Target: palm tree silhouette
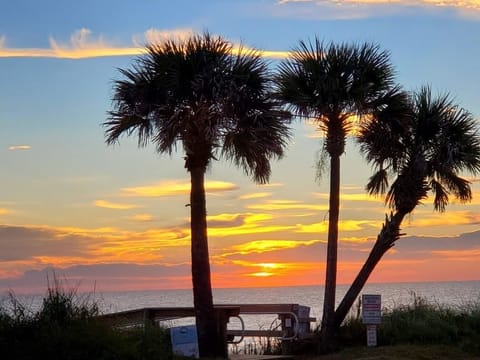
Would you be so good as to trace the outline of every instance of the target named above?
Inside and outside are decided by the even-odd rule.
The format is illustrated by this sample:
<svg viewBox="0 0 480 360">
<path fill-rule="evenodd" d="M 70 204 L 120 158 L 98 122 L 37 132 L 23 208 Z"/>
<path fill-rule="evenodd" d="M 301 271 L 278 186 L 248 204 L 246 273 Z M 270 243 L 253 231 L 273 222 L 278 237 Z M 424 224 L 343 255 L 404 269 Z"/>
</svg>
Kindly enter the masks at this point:
<svg viewBox="0 0 480 360">
<path fill-rule="evenodd" d="M 298 116 L 312 118 L 318 125 L 319 129 L 325 133 L 324 150 L 330 158 L 330 184 L 328 237 L 324 303 L 322 325 L 322 344 L 328 347 L 333 337 L 337 265 L 338 230 L 340 195 L 340 158 L 345 150 L 346 137 L 352 127 L 352 121 L 355 117 L 374 116 L 377 110 L 382 107 L 386 100 L 398 91 L 394 84 L 394 72 L 390 62 L 388 53 L 371 44 L 325 44 L 316 38 L 313 43 L 301 41 L 291 56 L 280 64 L 279 73 L 276 80 L 278 95 Z"/>
<path fill-rule="evenodd" d="M 461 177 L 462 171 L 476 174 L 480 173 L 480 138 L 475 120 L 470 113 L 456 105 L 448 95 L 433 97 L 430 88 L 425 86 L 404 102 L 404 112 L 400 101 L 395 104 L 396 108 L 386 107 L 383 115 L 365 123 L 360 132 L 359 139 L 362 151 L 376 170 L 366 187 L 368 192 L 375 195 L 386 193 L 386 202 L 393 211 L 386 220 L 366 261 L 336 310 L 335 319 L 336 326 L 340 326 L 370 275 L 381 258 L 395 243 L 401 236 L 400 227 L 404 217 L 414 211 L 415 207 L 427 198 L 428 193 L 432 193 L 434 209 L 441 212 L 445 211 L 450 195 L 464 203 L 470 201 L 472 197 L 469 181 Z M 395 177 L 389 188 L 389 179 Z"/>
<path fill-rule="evenodd" d="M 170 40 L 157 44 L 148 46 L 146 55 L 137 58 L 131 70 L 120 69 L 123 79 L 114 82 L 113 110 L 109 112 L 109 118 L 105 123 L 107 144 L 115 144 L 121 135 L 137 134 L 139 147 L 153 141 L 158 152 L 172 154 L 180 143 L 184 153 L 185 167 L 190 174 L 191 184 L 190 200 L 191 218 L 191 251 L 193 292 L 200 356 L 225 356 L 222 339 L 218 338 L 214 315 L 207 235 L 205 180 L 205 173 L 212 161 L 223 157 L 240 167 L 258 183 L 267 183 L 271 172 L 270 160 L 282 156 L 290 135 L 289 123 L 290 113 L 279 108 L 278 102 L 271 97 L 271 77 L 265 62 L 256 51 L 235 50 L 231 44 L 222 38 L 205 33 L 201 35 L 193 35 L 185 41 Z"/>
</svg>

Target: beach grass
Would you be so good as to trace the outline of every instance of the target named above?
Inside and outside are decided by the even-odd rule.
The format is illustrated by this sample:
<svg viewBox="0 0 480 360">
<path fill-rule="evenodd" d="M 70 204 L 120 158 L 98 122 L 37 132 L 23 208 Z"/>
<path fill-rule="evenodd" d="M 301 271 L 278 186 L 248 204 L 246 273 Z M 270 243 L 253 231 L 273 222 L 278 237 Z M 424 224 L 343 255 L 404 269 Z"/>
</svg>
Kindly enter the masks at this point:
<svg viewBox="0 0 480 360">
<path fill-rule="evenodd" d="M 54 286 L 49 288 L 38 311 L 33 311 L 19 302 L 13 293 L 10 294 L 8 303 L 0 306 L 0 353 L 3 359 L 14 359 L 19 360 L 40 358 L 70 360 L 96 359 L 103 360 L 127 360 L 171 359 L 176 358 L 171 351 L 169 332 L 165 329 L 153 326 L 138 328 L 133 328 L 126 331 L 113 328 L 99 322 L 96 317 L 99 313 L 97 304 L 88 297 L 80 296 L 73 290 L 66 290 L 56 281 Z"/>
<path fill-rule="evenodd" d="M 432 302 L 412 294 L 412 301 L 408 304 L 398 306 L 392 309 L 383 311 L 381 324 L 377 326 L 377 343 L 380 348 L 386 349 L 393 347 L 402 346 L 411 347 L 416 351 L 420 349 L 438 349 L 442 353 L 441 346 L 473 356 L 480 356 L 480 300 L 455 306 L 447 306 Z M 339 343 L 342 349 L 366 345 L 366 331 L 358 312 L 354 316 L 350 316 L 341 327 L 339 339 Z M 435 353 L 431 356 L 435 358 Z"/>
</svg>

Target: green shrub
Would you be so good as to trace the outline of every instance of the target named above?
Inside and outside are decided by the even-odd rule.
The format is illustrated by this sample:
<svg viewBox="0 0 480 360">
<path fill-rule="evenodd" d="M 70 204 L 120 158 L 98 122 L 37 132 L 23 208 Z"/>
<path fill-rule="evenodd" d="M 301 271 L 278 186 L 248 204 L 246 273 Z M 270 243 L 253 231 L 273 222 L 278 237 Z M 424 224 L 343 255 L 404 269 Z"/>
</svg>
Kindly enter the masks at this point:
<svg viewBox="0 0 480 360">
<path fill-rule="evenodd" d="M 0 308 L 0 353 L 4 359 L 16 359 L 20 360 L 39 358 L 70 360 L 96 359 L 103 360 L 130 360 L 169 359 L 173 358 L 168 331 L 157 327 L 150 327 L 127 330 L 121 330 L 110 327 L 98 321 L 96 317 L 99 313 L 97 304 L 88 297 L 79 297 L 75 290 L 66 291 L 55 279 L 55 286 L 49 288 L 40 308 L 37 312 L 30 311 L 17 300 L 14 295 L 10 293 L 10 306 Z"/>
<path fill-rule="evenodd" d="M 458 347 L 473 354 L 480 354 L 480 302 L 468 304 L 456 307 L 448 307 L 429 302 L 425 299 L 412 294 L 412 303 L 407 305 L 399 306 L 391 310 L 384 310 L 382 316 L 382 322 L 377 328 L 377 345 L 394 345 L 407 344 L 430 345 L 438 344 Z M 357 312 L 357 316 L 352 316 L 347 319 L 339 330 L 338 338 L 341 345 L 345 347 L 366 344 L 366 329 Z"/>
<path fill-rule="evenodd" d="M 440 344 L 458 346 L 462 347 L 466 350 L 471 350 L 475 352 L 479 352 L 480 329 L 480 305 L 474 305 L 467 307 L 459 307 L 455 308 L 429 303 L 425 299 L 414 296 L 413 304 L 407 306 L 399 307 L 385 313 L 382 317 L 382 323 L 379 327 L 378 332 L 378 338 L 379 344 Z"/>
</svg>

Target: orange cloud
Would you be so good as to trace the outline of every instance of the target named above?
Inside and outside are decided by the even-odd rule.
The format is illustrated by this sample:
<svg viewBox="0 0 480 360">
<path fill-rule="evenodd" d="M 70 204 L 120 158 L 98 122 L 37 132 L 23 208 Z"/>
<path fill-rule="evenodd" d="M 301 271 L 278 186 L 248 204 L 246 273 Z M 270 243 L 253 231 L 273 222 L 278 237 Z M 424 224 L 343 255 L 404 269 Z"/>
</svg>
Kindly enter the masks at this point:
<svg viewBox="0 0 480 360">
<path fill-rule="evenodd" d="M 50 48 L 9 48 L 5 46 L 6 42 L 5 34 L 0 37 L 0 57 L 38 57 L 72 59 L 81 59 L 99 57 L 122 56 L 140 55 L 146 52 L 145 45 L 161 42 L 170 39 L 183 40 L 191 36 L 195 32 L 191 29 L 162 30 L 151 28 L 141 35 L 134 35 L 132 38 L 132 46 L 116 46 L 106 41 L 102 36 L 92 39 L 90 30 L 86 28 L 81 28 L 73 33 L 70 38 L 68 43 L 61 43 L 52 37 L 49 38 Z M 290 52 L 286 51 L 258 50 L 262 57 L 268 58 L 281 59 L 287 57 Z M 245 51 L 251 50 L 251 48 L 237 46 L 233 48 L 235 54 L 241 47 Z"/>
<path fill-rule="evenodd" d="M 284 225 L 286 226 L 278 225 L 263 225 L 261 226 L 257 224 L 252 223 L 250 224 L 245 224 L 240 226 L 234 227 L 208 228 L 208 232 L 209 236 L 222 237 L 235 236 L 251 234 L 258 234 L 271 233 L 291 230 L 295 228 L 294 226 Z"/>
<path fill-rule="evenodd" d="M 282 250 L 287 249 L 291 249 L 302 246 L 307 246 L 315 244 L 321 242 L 318 240 L 311 240 L 307 241 L 295 240 L 256 240 L 232 246 L 226 253 L 222 254 L 222 256 L 230 256 L 235 254 L 239 254 L 262 253 L 272 251 Z"/>
<path fill-rule="evenodd" d="M 459 225 L 463 225 L 476 224 L 480 223 L 480 214 L 472 212 L 466 211 L 448 211 L 447 209 L 448 213 L 439 213 L 425 212 L 419 211 L 414 213 L 413 217 L 410 221 L 410 225 L 417 227 L 449 226 Z M 415 216 L 415 214 L 420 215 L 422 216 Z M 407 225 L 407 221 L 405 221 L 405 225 Z"/>
<path fill-rule="evenodd" d="M 182 195 L 189 194 L 191 186 L 189 182 L 169 181 L 165 181 L 155 185 L 126 188 L 122 189 L 123 193 L 128 196 L 149 197 L 158 197 Z M 237 190 L 239 187 L 235 184 L 227 182 L 217 181 L 206 181 L 205 188 L 207 192 L 219 192 Z"/>
<path fill-rule="evenodd" d="M 286 6 L 290 13 L 297 11 L 296 15 L 304 17 L 316 18 L 340 18 L 344 19 L 361 18 L 384 13 L 400 12 L 404 8 L 417 7 L 433 9 L 438 8 L 451 8 L 466 16 L 477 16 L 480 11 L 480 2 L 477 0 L 467 0 L 463 1 L 453 0 L 346 0 L 342 1 L 330 0 L 277 0 L 277 4 L 280 5 L 279 10 Z M 306 12 L 306 8 L 311 10 Z M 288 13 L 283 14 L 288 16 Z"/>
<path fill-rule="evenodd" d="M 108 201 L 102 200 L 95 200 L 94 205 L 98 207 L 111 209 L 120 210 L 126 210 L 138 207 L 136 205 L 128 204 L 113 203 Z"/>
<path fill-rule="evenodd" d="M 273 194 L 266 192 L 256 192 L 258 193 L 254 193 L 244 194 L 240 196 L 239 197 L 240 200 L 247 200 L 263 198 L 271 196 Z"/>
<path fill-rule="evenodd" d="M 10 211 L 8 209 L 4 208 L 0 208 L 0 215 L 5 215 L 9 213 Z"/>
<path fill-rule="evenodd" d="M 153 216 L 150 214 L 135 214 L 131 219 L 135 221 L 142 222 L 149 222 L 153 220 Z"/>
<path fill-rule="evenodd" d="M 8 149 L 9 151 L 26 150 L 30 150 L 31 148 L 31 146 L 27 145 L 12 145 L 14 146 L 9 146 Z"/>
<path fill-rule="evenodd" d="M 327 211 L 328 209 L 328 204 L 323 205 L 309 204 L 303 203 L 298 201 L 290 200 L 274 200 L 258 204 L 253 204 L 247 205 L 247 208 L 257 210 L 269 211 L 278 210 L 306 210 Z"/>
<path fill-rule="evenodd" d="M 339 230 L 344 231 L 357 231 L 364 230 L 368 228 L 379 229 L 381 228 L 381 222 L 376 221 L 358 220 L 341 220 L 339 223 Z M 303 225 L 305 224 L 298 224 L 296 228 L 296 232 L 301 233 L 326 233 L 328 229 L 328 221 L 323 221 L 325 222 Z"/>
<path fill-rule="evenodd" d="M 340 194 L 341 201 L 356 201 L 371 202 L 375 202 L 383 205 L 383 199 L 379 198 L 380 197 L 371 196 L 364 192 L 365 193 L 344 193 L 344 192 Z M 316 193 L 313 195 L 317 198 L 327 200 L 329 199 L 329 194 L 325 193 Z"/>
<path fill-rule="evenodd" d="M 284 59 L 288 57 L 291 53 L 290 51 L 286 51 L 264 50 L 260 50 L 254 49 L 244 46 L 236 46 L 238 47 L 234 47 L 233 52 L 238 53 L 242 48 L 243 53 L 248 52 L 253 50 L 259 53 L 262 57 L 266 58 L 277 59 Z"/>
<path fill-rule="evenodd" d="M 252 234 L 261 234 L 290 231 L 296 228 L 292 225 L 277 225 L 277 223 L 270 223 L 277 218 L 271 214 L 261 213 L 245 213 L 243 214 L 221 214 L 207 217 L 208 223 L 209 224 L 208 231 L 209 236 L 221 238 L 229 237 Z"/>
<path fill-rule="evenodd" d="M 50 49 L 40 48 L 9 48 L 5 47 L 6 40 L 4 36 L 2 37 L 3 41 L 0 44 L 0 57 L 43 57 L 54 58 L 79 59 L 96 57 L 113 56 L 138 55 L 145 52 L 144 47 L 117 47 L 109 44 L 101 37 L 93 40 L 90 38 L 91 30 L 83 28 L 73 33 L 68 44 L 61 44 L 52 37 L 49 38 L 50 45 Z"/>
</svg>

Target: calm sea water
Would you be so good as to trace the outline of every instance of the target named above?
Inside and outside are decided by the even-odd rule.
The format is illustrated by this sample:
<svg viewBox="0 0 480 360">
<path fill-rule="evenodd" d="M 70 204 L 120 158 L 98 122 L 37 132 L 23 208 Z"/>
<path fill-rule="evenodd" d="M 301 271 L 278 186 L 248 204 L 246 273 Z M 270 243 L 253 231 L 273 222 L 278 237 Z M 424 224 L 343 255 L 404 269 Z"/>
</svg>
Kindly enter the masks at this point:
<svg viewBox="0 0 480 360">
<path fill-rule="evenodd" d="M 411 303 L 414 295 L 442 305 L 457 306 L 480 302 L 480 281 L 467 281 L 463 282 L 422 282 L 400 283 L 387 283 L 367 284 L 361 294 L 382 294 L 382 307 L 390 308 Z M 219 304 L 244 303 L 295 303 L 311 307 L 311 316 L 320 317 L 322 311 L 324 286 L 299 286 L 293 287 L 243 288 L 221 289 L 214 289 L 214 303 Z M 95 295 L 103 311 L 110 312 L 132 309 L 141 307 L 162 306 L 193 306 L 192 290 L 165 290 L 163 291 L 108 292 Z M 341 300 L 348 287 L 340 284 L 337 289 L 337 301 Z"/>
<path fill-rule="evenodd" d="M 367 284 L 361 294 L 380 294 L 382 298 L 382 308 L 389 308 L 412 303 L 414 295 L 424 298 L 431 302 L 452 307 L 461 307 L 480 303 L 480 281 L 468 281 L 464 282 L 424 282 Z M 321 320 L 323 301 L 323 286 L 300 286 L 293 287 L 251 288 L 221 289 L 214 289 L 214 303 L 218 304 L 263 303 L 295 303 L 310 307 L 310 316 Z M 177 306 L 193 306 L 192 290 L 165 290 L 163 291 L 147 291 L 109 292 L 89 294 L 89 299 L 97 302 L 102 312 L 106 313 L 146 307 Z M 263 317 L 256 317 L 251 319 L 244 319 L 249 326 L 255 328 L 268 326 L 271 318 Z M 19 300 L 30 308 L 34 309 L 40 306 L 42 297 L 38 296 L 23 297 L 19 295 Z M 348 288 L 340 285 L 337 290 L 337 301 L 339 302 Z"/>
</svg>

